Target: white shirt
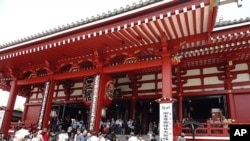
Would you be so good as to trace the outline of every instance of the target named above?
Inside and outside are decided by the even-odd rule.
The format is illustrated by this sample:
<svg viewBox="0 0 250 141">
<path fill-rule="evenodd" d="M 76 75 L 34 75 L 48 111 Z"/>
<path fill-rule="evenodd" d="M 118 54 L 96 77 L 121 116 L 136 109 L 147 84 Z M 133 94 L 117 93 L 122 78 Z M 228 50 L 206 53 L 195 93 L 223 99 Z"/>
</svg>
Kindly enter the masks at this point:
<svg viewBox="0 0 250 141">
<path fill-rule="evenodd" d="M 66 133 L 60 133 L 58 137 L 58 141 L 66 141 L 68 138 L 68 134 Z"/>
<path fill-rule="evenodd" d="M 128 141 L 138 141 L 137 137 L 133 136 L 131 136 Z"/>
<path fill-rule="evenodd" d="M 96 136 L 92 136 L 87 140 L 90 141 L 99 141 L 99 138 Z"/>
</svg>

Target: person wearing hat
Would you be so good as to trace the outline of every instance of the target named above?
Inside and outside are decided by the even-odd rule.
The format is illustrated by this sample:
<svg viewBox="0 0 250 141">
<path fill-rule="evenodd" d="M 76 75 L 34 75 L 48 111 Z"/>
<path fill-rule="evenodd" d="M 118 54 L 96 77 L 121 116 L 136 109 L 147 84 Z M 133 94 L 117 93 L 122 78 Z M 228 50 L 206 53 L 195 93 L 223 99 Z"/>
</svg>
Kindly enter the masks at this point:
<svg viewBox="0 0 250 141">
<path fill-rule="evenodd" d="M 185 137 L 185 133 L 182 132 L 180 135 L 179 137 L 178 135 L 177 141 L 186 141 Z"/>
</svg>

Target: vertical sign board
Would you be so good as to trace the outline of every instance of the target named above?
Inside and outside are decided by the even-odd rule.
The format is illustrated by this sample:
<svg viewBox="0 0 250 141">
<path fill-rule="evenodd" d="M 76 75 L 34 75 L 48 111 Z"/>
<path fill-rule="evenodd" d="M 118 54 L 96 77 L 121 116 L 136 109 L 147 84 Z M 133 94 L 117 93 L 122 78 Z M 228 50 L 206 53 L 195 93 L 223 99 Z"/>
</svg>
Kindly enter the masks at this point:
<svg viewBox="0 0 250 141">
<path fill-rule="evenodd" d="M 38 122 L 38 129 L 41 129 L 42 128 L 42 124 L 45 110 L 46 106 L 47 99 L 49 91 L 50 81 L 47 81 L 45 84 L 45 86 L 43 98 L 41 107 L 40 114 Z"/>
<path fill-rule="evenodd" d="M 2 127 L 2 125 L 4 117 L 5 111 L 4 110 L 0 110 L 0 130 Z"/>
<path fill-rule="evenodd" d="M 173 115 L 172 108 L 172 104 L 171 102 L 169 103 L 160 103 L 160 122 L 159 124 L 160 130 L 159 134 L 160 132 L 159 140 L 162 141 L 173 141 Z"/>
<path fill-rule="evenodd" d="M 95 122 L 97 106 L 98 98 L 99 86 L 100 76 L 98 73 L 95 77 L 94 82 L 93 94 L 91 99 L 92 99 L 90 110 L 89 121 L 89 130 L 94 130 Z"/>
</svg>

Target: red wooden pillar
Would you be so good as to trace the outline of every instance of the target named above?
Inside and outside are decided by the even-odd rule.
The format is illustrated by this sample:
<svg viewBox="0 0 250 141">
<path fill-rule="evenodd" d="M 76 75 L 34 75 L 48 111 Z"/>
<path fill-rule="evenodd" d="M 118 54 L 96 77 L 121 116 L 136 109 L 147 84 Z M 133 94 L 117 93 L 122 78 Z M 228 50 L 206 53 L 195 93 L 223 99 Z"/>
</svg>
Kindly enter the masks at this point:
<svg viewBox="0 0 250 141">
<path fill-rule="evenodd" d="M 17 80 L 15 77 L 11 83 L 11 88 L 9 97 L 7 105 L 7 109 L 5 113 L 4 121 L 3 124 L 4 122 L 2 129 L 4 136 L 5 139 L 8 135 L 8 132 L 10 125 L 12 117 L 15 104 L 18 91 Z"/>
<path fill-rule="evenodd" d="M 180 93 L 178 97 L 178 98 L 177 102 L 178 100 L 178 114 L 179 122 L 182 123 L 183 117 L 183 107 L 182 100 L 183 102 L 183 97 Z"/>
<path fill-rule="evenodd" d="M 172 104 L 174 100 L 173 101 L 172 94 L 172 70 L 171 53 L 168 49 L 168 45 L 166 39 L 166 37 L 163 33 L 162 40 L 162 98 L 158 99 L 158 101 L 156 101 L 160 103 L 160 133 L 159 140 L 171 140 L 171 141 L 175 140 L 173 133 L 174 133 L 173 126 L 173 121 Z"/>
<path fill-rule="evenodd" d="M 134 120 L 135 120 L 136 106 L 136 98 L 133 96 L 132 95 L 131 108 L 130 106 L 131 110 L 131 117 L 130 118 Z"/>
<path fill-rule="evenodd" d="M 234 78 L 233 74 L 232 76 L 230 71 L 231 69 L 231 67 L 228 63 L 225 67 L 225 89 L 228 90 L 227 98 L 228 102 L 229 114 L 230 118 L 234 120 L 236 119 L 235 106 L 234 97 L 232 93 L 232 81 Z"/>
<path fill-rule="evenodd" d="M 48 96 L 47 98 L 45 110 L 43 119 L 42 128 L 42 129 L 47 128 L 47 130 L 49 126 L 50 116 L 51 109 L 53 96 L 54 95 L 55 83 L 56 83 L 55 80 L 51 79 L 50 81 L 49 79 L 50 83 Z"/>
<path fill-rule="evenodd" d="M 130 114 L 131 112 L 130 118 L 134 120 L 135 119 L 136 109 L 136 100 L 137 102 L 136 98 L 138 93 L 137 89 L 138 91 L 137 83 L 137 79 L 135 74 L 130 74 L 128 75 L 130 80 L 131 80 L 131 84 L 130 88 L 133 90 L 132 93 L 131 105 L 130 110 L 131 111 Z"/>
<path fill-rule="evenodd" d="M 169 55 L 165 55 L 163 56 L 162 57 L 162 98 L 172 98 L 172 72 L 171 59 Z"/>
<path fill-rule="evenodd" d="M 102 109 L 106 106 L 108 106 L 111 102 L 107 95 L 105 94 L 110 90 L 114 89 L 113 81 L 111 80 L 111 76 L 107 74 L 100 74 L 99 90 L 98 93 L 97 106 L 95 116 L 96 116 L 95 119 L 94 130 L 97 134 L 99 132 L 100 122 L 102 118 L 101 112 L 102 114 Z"/>
<path fill-rule="evenodd" d="M 227 97 L 229 104 L 228 102 L 229 111 L 229 115 L 231 119 L 235 120 L 236 119 L 235 106 L 234 98 L 233 94 L 229 91 L 228 95 L 227 93 Z"/>
</svg>

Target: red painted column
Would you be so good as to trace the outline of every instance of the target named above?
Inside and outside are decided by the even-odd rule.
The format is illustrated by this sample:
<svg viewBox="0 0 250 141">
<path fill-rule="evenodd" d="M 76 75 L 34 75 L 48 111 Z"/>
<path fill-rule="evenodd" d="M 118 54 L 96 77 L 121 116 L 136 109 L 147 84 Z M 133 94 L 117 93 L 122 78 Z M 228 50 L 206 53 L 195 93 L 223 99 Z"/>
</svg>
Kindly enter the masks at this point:
<svg viewBox="0 0 250 141">
<path fill-rule="evenodd" d="M 135 119 L 136 109 L 136 100 L 137 102 L 136 98 L 138 95 L 138 90 L 137 92 L 138 88 L 137 83 L 137 78 L 135 74 L 129 74 L 128 76 L 131 81 L 131 86 L 129 87 L 133 90 L 132 93 L 131 105 L 130 110 L 130 118 L 134 120 Z"/>
<path fill-rule="evenodd" d="M 162 98 L 172 98 L 172 72 L 171 59 L 169 55 L 167 54 L 162 56 Z"/>
<path fill-rule="evenodd" d="M 235 120 L 236 119 L 235 106 L 234 98 L 233 94 L 229 91 L 228 95 L 227 93 L 227 97 L 229 104 L 228 102 L 229 110 L 229 115 L 232 120 Z"/>
<path fill-rule="evenodd" d="M 131 117 L 130 118 L 134 120 L 135 120 L 136 106 L 136 98 L 133 96 L 132 95 L 131 108 L 130 106 L 131 110 Z"/>
<path fill-rule="evenodd" d="M 225 89 L 228 90 L 227 98 L 228 102 L 229 113 L 229 117 L 233 120 L 237 119 L 236 118 L 235 107 L 234 97 L 232 93 L 232 88 L 233 90 L 232 84 L 232 80 L 234 79 L 231 75 L 231 71 L 230 73 L 231 68 L 230 67 L 232 66 L 226 65 L 225 68 Z"/>
<path fill-rule="evenodd" d="M 182 100 L 183 102 L 183 97 L 180 93 L 178 97 L 178 98 L 177 102 L 178 100 L 178 115 L 179 121 L 181 124 L 183 117 L 183 107 Z"/>
<path fill-rule="evenodd" d="M 95 121 L 94 130 L 97 134 L 99 131 L 100 121 L 102 117 L 101 112 L 102 112 L 102 108 L 105 108 L 103 107 L 109 105 L 107 101 L 110 101 L 111 104 L 111 102 L 107 97 L 106 93 L 108 86 L 111 86 L 112 88 L 111 80 L 112 82 L 111 76 L 107 74 L 100 74 L 100 78 L 99 87 L 98 96 L 97 105 Z"/>
<path fill-rule="evenodd" d="M 53 97 L 54 94 L 55 84 L 56 83 L 55 80 L 51 79 L 50 82 L 49 91 L 47 99 L 47 103 L 46 104 L 44 116 L 43 118 L 42 129 L 47 128 L 47 130 L 49 126 L 50 116 L 51 109 Z"/>
<path fill-rule="evenodd" d="M 9 97 L 7 105 L 7 110 L 6 110 L 2 129 L 5 139 L 8 135 L 8 132 L 10 125 L 12 117 L 15 104 L 18 91 L 17 80 L 15 77 L 11 83 L 11 88 Z"/>
</svg>

